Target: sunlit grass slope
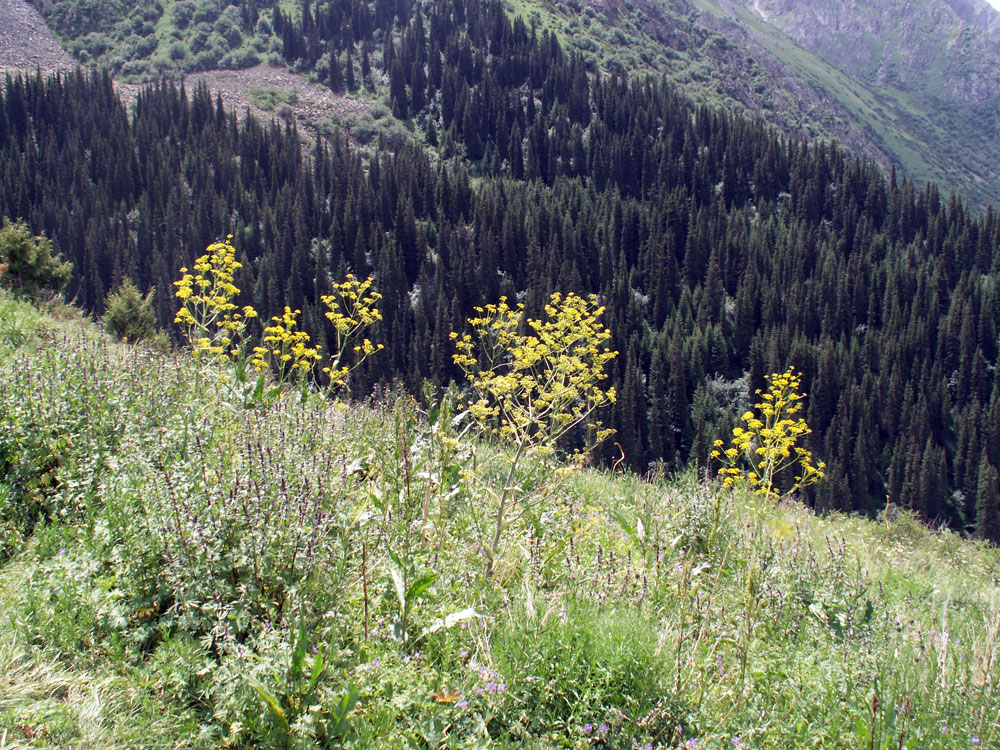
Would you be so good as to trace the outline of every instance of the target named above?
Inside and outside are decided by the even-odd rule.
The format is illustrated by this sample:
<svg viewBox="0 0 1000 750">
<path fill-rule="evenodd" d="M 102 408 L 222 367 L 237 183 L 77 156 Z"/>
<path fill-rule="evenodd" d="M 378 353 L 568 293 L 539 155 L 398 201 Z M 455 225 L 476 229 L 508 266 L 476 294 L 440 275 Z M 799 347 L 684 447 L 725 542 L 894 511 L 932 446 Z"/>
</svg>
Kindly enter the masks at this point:
<svg viewBox="0 0 1000 750">
<path fill-rule="evenodd" d="M 225 371 L 196 381 L 191 360 L 118 345 L 62 307 L 47 313 L 0 295 L 0 746 L 7 748 L 213 747 L 846 748 L 957 748 L 998 746 L 1000 606 L 996 552 L 892 513 L 879 522 L 836 516 L 817 518 L 796 503 L 765 507 L 689 477 L 650 482 L 588 469 L 559 477 L 542 461 L 528 462 L 515 479 L 530 499 L 507 529 L 502 557 L 489 577 L 479 543 L 489 518 L 490 498 L 471 477 L 489 448 L 458 434 L 464 424 L 445 408 L 420 408 L 408 397 L 346 408 L 293 393 L 264 409 L 248 409 Z"/>
</svg>

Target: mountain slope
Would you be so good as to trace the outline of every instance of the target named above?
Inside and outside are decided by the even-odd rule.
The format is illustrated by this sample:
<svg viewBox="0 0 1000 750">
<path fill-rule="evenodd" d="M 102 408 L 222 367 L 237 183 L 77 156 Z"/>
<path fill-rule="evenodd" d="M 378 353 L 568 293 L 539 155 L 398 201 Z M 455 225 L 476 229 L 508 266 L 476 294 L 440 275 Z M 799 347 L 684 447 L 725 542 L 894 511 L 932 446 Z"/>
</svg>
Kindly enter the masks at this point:
<svg viewBox="0 0 1000 750">
<path fill-rule="evenodd" d="M 61 306 L 58 319 L 0 290 L 0 395 L 0 440 L 0 744 L 7 748 L 172 750 L 425 747 L 550 750 L 766 750 L 855 748 L 953 750 L 998 746 L 1000 593 L 997 550 L 921 527 L 910 514 L 891 508 L 877 521 L 812 514 L 795 502 L 768 503 L 685 478 L 670 482 L 564 468 L 557 488 L 547 484 L 557 466 L 533 457 L 510 476 L 526 493 L 526 510 L 506 523 L 503 564 L 491 578 L 484 570 L 481 521 L 493 508 L 475 477 L 491 449 L 457 436 L 445 407 L 421 413 L 410 398 L 343 407 L 295 391 L 248 411 L 231 368 L 198 365 L 190 357 L 117 344 Z"/>
<path fill-rule="evenodd" d="M 997 36 L 1000 32 L 1000 15 L 981 0 L 921 0 L 917 3 L 828 2 L 808 5 L 768 0 L 504 0 L 508 12 L 557 35 L 564 46 L 581 54 L 593 72 L 600 69 L 665 74 L 696 101 L 754 115 L 799 138 L 829 137 L 885 166 L 897 165 L 920 182 L 936 181 L 946 192 L 955 188 L 979 205 L 1000 201 L 1000 173 L 992 162 L 1000 141 Z M 78 0 L 46 0 L 38 3 L 63 43 L 83 60 L 109 66 L 112 72 L 137 81 L 218 67 L 243 69 L 265 59 L 291 61 L 269 9 L 254 3 L 163 0 L 152 5 L 125 0 L 98 6 Z M 284 17 L 301 18 L 301 2 L 282 2 Z"/>
<path fill-rule="evenodd" d="M 62 49 L 36 8 L 24 0 L 0 0 L 0 69 L 29 70 L 40 67 L 44 70 L 66 69 L 75 66 L 75 62 L 71 56 Z"/>
<path fill-rule="evenodd" d="M 898 164 L 918 180 L 934 180 L 951 187 L 962 186 L 970 198 L 996 200 L 998 180 L 995 158 L 1000 142 L 1000 39 L 996 36 L 1000 15 L 984 3 L 977 4 L 929 0 L 870 3 L 842 0 L 806 3 L 769 0 L 700 0 L 703 6 L 720 9 L 793 67 L 799 77 L 828 82 L 826 89 L 848 107 L 856 119 Z M 851 79 L 849 84 L 831 78 L 815 57 Z M 852 90 L 865 90 L 869 101 L 860 106 L 853 102 Z M 789 45 L 787 38 L 815 54 L 814 59 Z"/>
</svg>

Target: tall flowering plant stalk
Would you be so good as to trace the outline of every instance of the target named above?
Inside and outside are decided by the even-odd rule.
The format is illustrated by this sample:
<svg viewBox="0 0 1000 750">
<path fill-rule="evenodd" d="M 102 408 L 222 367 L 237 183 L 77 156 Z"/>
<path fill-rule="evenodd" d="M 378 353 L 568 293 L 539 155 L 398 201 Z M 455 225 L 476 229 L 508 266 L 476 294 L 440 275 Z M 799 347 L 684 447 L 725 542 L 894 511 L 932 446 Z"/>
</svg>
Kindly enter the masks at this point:
<svg viewBox="0 0 1000 750">
<path fill-rule="evenodd" d="M 260 345 L 254 347 L 251 363 L 257 373 L 265 372 L 273 365 L 277 372 L 279 383 L 295 378 L 303 380 L 308 376 L 315 362 L 321 358 L 317 348 L 310 346 L 310 337 L 306 331 L 296 330 L 298 317 L 302 312 L 285 306 L 283 316 L 272 316 L 271 326 L 264 327 L 264 335 Z"/>
<path fill-rule="evenodd" d="M 478 397 L 469 404 L 468 412 L 488 435 L 513 445 L 513 454 L 500 454 L 509 464 L 499 487 L 485 481 L 484 488 L 493 500 L 491 531 L 484 540 L 489 576 L 494 572 L 504 533 L 514 519 L 510 515 L 517 505 L 527 505 L 514 481 L 517 468 L 526 455 L 552 456 L 560 439 L 588 420 L 597 408 L 615 401 L 615 389 L 603 387 L 604 366 L 618 354 L 606 348 L 611 335 L 599 320 L 604 311 L 593 295 L 587 298 L 556 293 L 545 307 L 546 319 L 526 319 L 527 333 L 520 333 L 525 306 L 510 307 L 503 296 L 498 303 L 475 309 L 479 315 L 468 320 L 473 332 L 464 335 L 450 334 L 456 345 L 455 363 L 464 370 Z M 595 422 L 588 451 L 614 433 Z M 582 458 L 582 450 L 574 458 Z"/>
<path fill-rule="evenodd" d="M 722 464 L 719 473 L 726 488 L 746 486 L 757 495 L 776 501 L 818 482 L 824 475 L 825 463 L 814 464 L 812 452 L 798 444 L 811 430 L 803 418 L 795 416 L 802 410 L 805 394 L 798 393 L 802 379 L 792 367 L 783 373 L 775 373 L 767 377 L 770 385 L 768 392 L 755 391 L 763 399 L 755 405 L 757 413 L 748 410 L 742 417 L 743 426 L 734 428 L 730 448 L 723 448 L 724 440 L 717 440 L 710 456 Z M 787 470 L 797 468 L 798 473 L 784 491 L 779 488 L 778 477 Z"/>
<path fill-rule="evenodd" d="M 331 354 L 330 365 L 322 369 L 329 379 L 329 390 L 335 393 L 346 385 L 349 375 L 369 356 L 383 349 L 384 344 L 374 344 L 362 334 L 366 329 L 383 319 L 377 305 L 382 295 L 374 290 L 372 276 L 362 281 L 348 273 L 344 281 L 333 285 L 333 293 L 320 297 L 328 310 L 324 315 L 334 327 L 335 341 Z M 353 362 L 349 366 L 347 361 L 352 354 Z"/>
<path fill-rule="evenodd" d="M 231 244 L 232 234 L 224 242 L 210 244 L 203 255 L 196 260 L 191 269 L 180 268 L 181 279 L 173 284 L 178 288 L 175 295 L 182 303 L 173 321 L 180 326 L 195 357 L 201 359 L 237 358 L 242 355 L 244 334 L 247 321 L 258 316 L 253 307 L 248 304 L 241 309 L 232 301 L 239 295 L 240 289 L 234 285 L 235 272 L 243 266 L 235 260 L 235 247 Z"/>
</svg>

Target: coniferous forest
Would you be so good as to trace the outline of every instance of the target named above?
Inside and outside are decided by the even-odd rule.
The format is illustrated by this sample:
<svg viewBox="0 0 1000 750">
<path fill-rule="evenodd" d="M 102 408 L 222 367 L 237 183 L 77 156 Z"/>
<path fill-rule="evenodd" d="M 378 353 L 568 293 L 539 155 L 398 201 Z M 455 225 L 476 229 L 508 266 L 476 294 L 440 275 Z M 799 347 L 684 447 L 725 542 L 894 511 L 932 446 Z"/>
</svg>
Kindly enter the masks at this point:
<svg viewBox="0 0 1000 750">
<path fill-rule="evenodd" d="M 236 117 L 206 90 L 165 82 L 143 89 L 130 112 L 105 74 L 74 73 L 57 78 L 7 77 L 0 93 L 0 215 L 24 219 L 74 265 L 66 295 L 91 312 L 102 313 L 105 297 L 128 277 L 143 291 L 154 287 L 159 324 L 169 328 L 176 310 L 172 282 L 210 242 L 231 233 L 244 262 L 237 284 L 263 316 L 297 307 L 314 341 L 326 335 L 319 298 L 345 273 L 372 277 L 383 296 L 379 338 L 387 347 L 358 370 L 351 389 L 357 398 L 389 385 L 418 392 L 426 379 L 441 387 L 461 379 L 449 333 L 461 330 L 474 307 L 508 295 L 535 316 L 553 291 L 595 293 L 607 307 L 617 402 L 603 417 L 631 468 L 640 473 L 706 464 L 713 440 L 728 433 L 768 374 L 793 366 L 803 373 L 812 451 L 829 469 L 810 499 L 817 509 L 874 512 L 890 501 L 958 529 L 998 529 L 997 491 L 988 480 L 1000 466 L 1000 370 L 998 363 L 1000 216 L 974 212 L 962 201 L 850 156 L 831 144 L 793 142 L 752 121 L 692 105 L 666 81 L 593 71 L 551 36 L 508 16 L 498 2 L 304 1 L 299 21 L 273 13 L 288 63 L 310 69 L 326 54 L 323 77 L 334 90 L 358 90 L 381 76 L 388 84 L 394 114 L 414 127 L 413 143 L 392 149 L 382 143 L 370 158 L 342 135 L 314 138 L 306 149 L 294 125 Z M 617 460 L 620 448 L 606 444 L 604 460 Z"/>
</svg>

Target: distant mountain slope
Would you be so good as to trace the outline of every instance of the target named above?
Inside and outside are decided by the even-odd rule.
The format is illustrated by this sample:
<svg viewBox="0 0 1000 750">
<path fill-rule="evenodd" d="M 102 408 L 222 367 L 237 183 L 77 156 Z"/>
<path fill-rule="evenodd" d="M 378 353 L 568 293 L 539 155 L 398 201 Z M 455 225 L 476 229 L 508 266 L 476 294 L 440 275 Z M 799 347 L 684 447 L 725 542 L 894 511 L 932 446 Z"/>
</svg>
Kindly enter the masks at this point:
<svg viewBox="0 0 1000 750">
<path fill-rule="evenodd" d="M 792 135 L 830 137 L 886 166 L 895 164 L 919 181 L 936 181 L 946 190 L 955 188 L 980 205 L 1000 200 L 1000 174 L 994 164 L 1000 140 L 1000 14 L 982 0 L 932 0 L 876 2 L 869 0 L 823 0 L 811 3 L 770 0 L 509 0 L 509 8 L 563 34 L 566 42 L 606 65 L 662 72 L 681 85 L 692 98 L 755 114 Z"/>
<path fill-rule="evenodd" d="M 918 180 L 935 180 L 947 186 L 958 188 L 977 201 L 997 200 L 1000 178 L 995 161 L 1000 145 L 1000 14 L 981 0 L 887 0 L 877 3 L 855 0 L 818 0 L 809 4 L 784 0 L 697 0 L 707 12 L 722 13 L 787 64 L 799 80 L 815 80 L 852 112 L 854 120 L 880 148 Z M 828 66 L 851 80 L 830 73 Z"/>
<path fill-rule="evenodd" d="M 0 69 L 31 69 L 38 67 L 47 70 L 72 67 L 76 64 L 72 57 L 62 49 L 36 8 L 24 0 L 0 0 Z"/>
<path fill-rule="evenodd" d="M 1000 15 L 983 0 L 888 0 L 821 0 L 809 4 L 787 0 L 503 0 L 506 10 L 542 31 L 554 31 L 564 46 L 579 53 L 591 69 L 665 74 L 696 101 L 757 116 L 796 138 L 829 137 L 885 166 L 896 165 L 920 182 L 935 181 L 946 191 L 956 189 L 978 205 L 1000 202 L 1000 172 L 994 162 L 1000 146 Z M 265 60 L 289 59 L 269 2 L 206 0 L 117 0 L 98 4 L 84 0 L 33 0 L 63 44 L 81 60 L 108 66 L 116 76 L 140 81 L 218 68 L 244 69 Z M 301 0 L 281 0 L 284 17 L 301 18 Z M 376 98 L 386 96 L 385 81 L 374 81 Z M 323 79 L 325 61 L 311 75 Z M 316 13 L 329 3 L 309 2 Z M 3 0 L 5 5 L 23 7 L 28 3 Z M 327 60 L 322 48 L 310 56 Z"/>
</svg>

